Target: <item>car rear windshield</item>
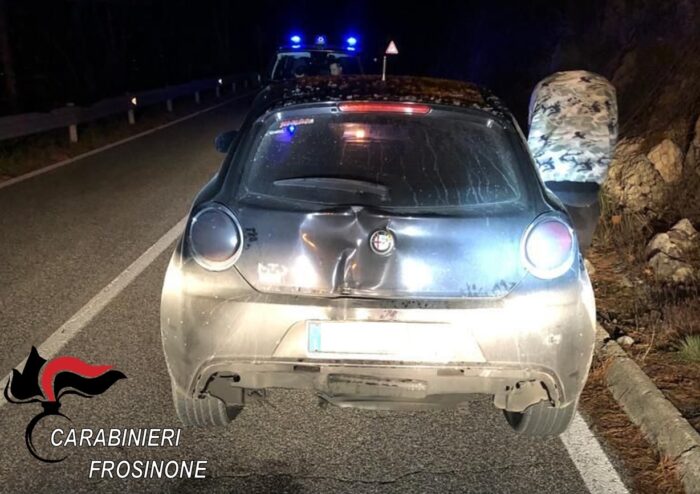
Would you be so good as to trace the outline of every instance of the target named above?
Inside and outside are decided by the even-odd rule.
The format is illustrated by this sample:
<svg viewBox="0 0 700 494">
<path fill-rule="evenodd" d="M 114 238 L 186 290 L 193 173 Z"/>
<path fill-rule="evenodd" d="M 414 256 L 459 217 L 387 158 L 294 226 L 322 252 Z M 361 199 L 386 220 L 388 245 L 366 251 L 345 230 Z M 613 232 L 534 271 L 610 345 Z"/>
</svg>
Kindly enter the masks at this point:
<svg viewBox="0 0 700 494">
<path fill-rule="evenodd" d="M 296 51 L 285 53 L 279 53 L 273 69 L 272 80 L 279 80 L 292 79 L 307 76 L 335 76 L 361 74 L 361 68 L 357 57 L 341 52 L 319 51 Z"/>
<path fill-rule="evenodd" d="M 301 112 L 288 111 L 266 118 L 249 146 L 243 165 L 245 169 L 239 189 L 239 200 L 275 200 L 306 207 L 319 206 L 361 205 L 401 211 L 457 210 L 478 206 L 521 202 L 523 186 L 517 164 L 527 159 L 514 131 L 506 129 L 483 112 L 433 111 L 427 115 L 387 113 Z"/>
</svg>

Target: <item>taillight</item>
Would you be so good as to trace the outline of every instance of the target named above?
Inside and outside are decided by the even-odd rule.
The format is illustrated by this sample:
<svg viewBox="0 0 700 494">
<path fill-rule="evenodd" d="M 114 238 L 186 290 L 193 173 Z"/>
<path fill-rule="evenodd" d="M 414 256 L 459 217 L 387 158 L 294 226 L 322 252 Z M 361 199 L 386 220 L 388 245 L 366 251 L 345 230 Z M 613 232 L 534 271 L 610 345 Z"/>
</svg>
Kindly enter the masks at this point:
<svg viewBox="0 0 700 494">
<path fill-rule="evenodd" d="M 419 104 L 408 102 L 404 103 L 398 102 L 345 102 L 338 105 L 339 110 L 343 112 L 368 113 L 377 112 L 392 113 L 415 114 L 426 114 L 431 111 L 431 107 L 427 105 Z"/>
<path fill-rule="evenodd" d="M 209 204 L 199 211 L 193 216 L 188 229 L 189 242 L 195 261 L 207 270 L 220 271 L 228 268 L 234 264 L 241 252 L 243 241 L 242 229 L 235 215 L 225 206 L 218 204 Z"/>
<path fill-rule="evenodd" d="M 544 279 L 552 279 L 562 275 L 570 269 L 574 261 L 576 248 L 574 234 L 570 226 L 560 219 L 555 217 L 546 217 L 536 220 L 526 231 L 522 244 L 522 253 L 526 267 L 534 276 Z"/>
</svg>

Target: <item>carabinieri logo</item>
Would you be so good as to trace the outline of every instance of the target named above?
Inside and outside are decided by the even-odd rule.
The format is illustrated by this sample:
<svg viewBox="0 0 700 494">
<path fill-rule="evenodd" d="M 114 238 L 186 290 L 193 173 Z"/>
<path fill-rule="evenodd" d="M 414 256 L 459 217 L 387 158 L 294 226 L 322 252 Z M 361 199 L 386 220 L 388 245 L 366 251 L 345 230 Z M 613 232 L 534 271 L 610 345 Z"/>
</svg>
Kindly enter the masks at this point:
<svg viewBox="0 0 700 494">
<path fill-rule="evenodd" d="M 41 457 L 37 452 L 32 441 L 33 430 L 42 419 L 54 415 L 70 419 L 59 412 L 61 397 L 71 393 L 88 398 L 102 394 L 117 381 L 126 377 L 122 372 L 115 370 L 109 365 L 91 365 L 76 357 L 64 356 L 54 358 L 48 361 L 41 357 L 36 348 L 32 347 L 22 373 L 13 368 L 11 377 L 4 391 L 4 395 L 9 403 L 22 404 L 38 402 L 42 404 L 43 410 L 30 421 L 25 432 L 25 442 L 31 454 L 36 458 L 44 462 L 53 463 L 62 461 L 66 458 L 50 459 Z"/>
</svg>

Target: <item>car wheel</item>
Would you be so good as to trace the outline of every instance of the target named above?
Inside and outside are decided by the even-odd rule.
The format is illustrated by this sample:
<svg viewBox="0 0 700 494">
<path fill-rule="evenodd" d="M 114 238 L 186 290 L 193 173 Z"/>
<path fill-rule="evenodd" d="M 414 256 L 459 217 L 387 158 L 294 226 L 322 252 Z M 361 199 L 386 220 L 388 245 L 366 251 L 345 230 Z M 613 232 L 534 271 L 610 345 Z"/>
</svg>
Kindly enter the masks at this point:
<svg viewBox="0 0 700 494">
<path fill-rule="evenodd" d="M 505 418 L 511 427 L 517 432 L 521 434 L 533 436 L 556 436 L 561 434 L 566 430 L 573 419 L 576 409 L 577 402 L 574 402 L 567 406 L 562 408 L 553 407 L 549 402 L 543 401 L 529 407 L 523 412 L 514 412 L 504 411 Z"/>
<path fill-rule="evenodd" d="M 242 410 L 243 406 L 226 406 L 220 399 L 207 395 L 200 397 L 194 397 L 178 391 L 173 391 L 173 397 L 175 409 L 179 419 L 185 426 L 192 427 L 203 427 L 224 426 L 231 422 Z"/>
</svg>

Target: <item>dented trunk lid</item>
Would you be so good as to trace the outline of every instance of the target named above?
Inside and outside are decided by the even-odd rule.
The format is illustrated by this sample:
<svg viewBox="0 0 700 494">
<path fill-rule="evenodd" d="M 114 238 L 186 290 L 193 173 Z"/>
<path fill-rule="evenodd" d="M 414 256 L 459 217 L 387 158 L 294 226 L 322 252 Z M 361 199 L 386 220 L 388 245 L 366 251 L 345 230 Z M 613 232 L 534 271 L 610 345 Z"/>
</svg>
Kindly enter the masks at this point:
<svg viewBox="0 0 700 494">
<path fill-rule="evenodd" d="M 252 207 L 242 208 L 237 212 L 246 235 L 244 251 L 235 267 L 253 287 L 262 292 L 338 297 L 418 298 L 503 297 L 527 274 L 520 259 L 520 243 L 522 234 L 532 219 L 532 211 L 511 209 L 472 216 L 396 215 L 361 206 L 350 206 L 321 211 L 291 211 Z M 393 250 L 384 256 L 371 248 L 372 233 L 387 230 L 394 238 Z"/>
</svg>

